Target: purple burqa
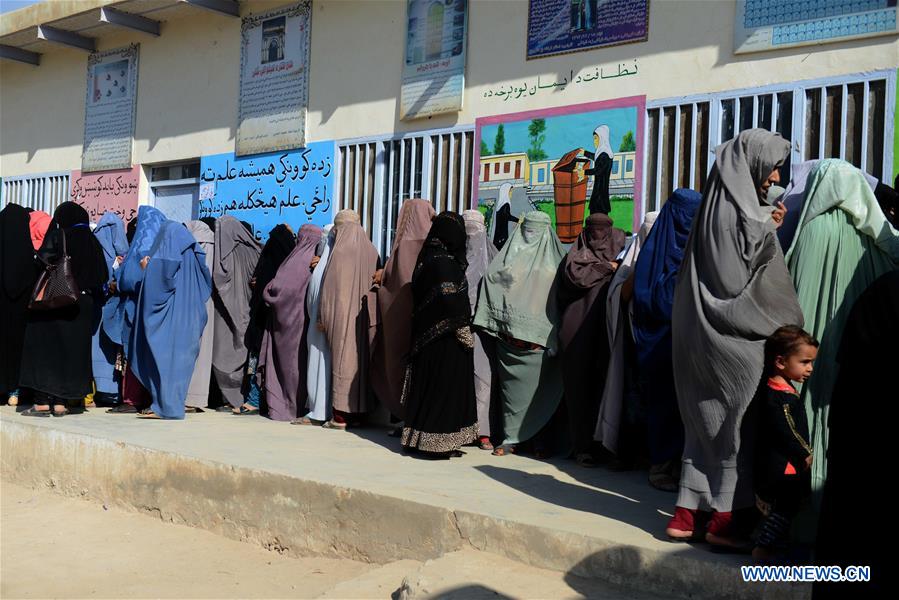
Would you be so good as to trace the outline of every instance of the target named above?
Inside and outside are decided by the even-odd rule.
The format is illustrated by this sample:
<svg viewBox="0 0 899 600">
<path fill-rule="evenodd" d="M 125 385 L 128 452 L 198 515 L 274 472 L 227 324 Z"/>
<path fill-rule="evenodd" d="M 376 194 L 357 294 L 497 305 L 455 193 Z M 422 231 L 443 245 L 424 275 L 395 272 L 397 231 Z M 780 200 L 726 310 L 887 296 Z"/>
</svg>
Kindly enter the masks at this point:
<svg viewBox="0 0 899 600">
<path fill-rule="evenodd" d="M 269 317 L 263 337 L 257 370 L 257 377 L 264 381 L 269 416 L 272 420 L 289 421 L 298 417 L 298 404 L 305 408 L 306 378 L 306 360 L 307 348 L 305 339 L 306 313 L 305 300 L 307 287 L 311 277 L 310 263 L 322 236 L 322 229 L 312 224 L 304 224 L 298 233 L 296 246 L 280 266 L 275 276 L 263 291 L 263 299 L 269 307 Z"/>
</svg>

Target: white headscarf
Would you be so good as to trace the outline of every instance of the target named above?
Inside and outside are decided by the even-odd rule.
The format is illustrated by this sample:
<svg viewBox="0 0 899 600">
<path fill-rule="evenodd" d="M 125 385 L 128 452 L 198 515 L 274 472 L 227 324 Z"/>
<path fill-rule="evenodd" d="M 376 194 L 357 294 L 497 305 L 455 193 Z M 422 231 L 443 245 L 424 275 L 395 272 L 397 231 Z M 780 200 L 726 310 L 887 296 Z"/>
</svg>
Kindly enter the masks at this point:
<svg viewBox="0 0 899 600">
<path fill-rule="evenodd" d="M 614 158 L 614 153 L 610 144 L 610 128 L 606 125 L 599 125 L 594 131 L 594 135 L 598 137 L 598 141 L 596 147 L 595 156 L 597 157 L 601 154 L 606 153 L 610 158 Z"/>
</svg>

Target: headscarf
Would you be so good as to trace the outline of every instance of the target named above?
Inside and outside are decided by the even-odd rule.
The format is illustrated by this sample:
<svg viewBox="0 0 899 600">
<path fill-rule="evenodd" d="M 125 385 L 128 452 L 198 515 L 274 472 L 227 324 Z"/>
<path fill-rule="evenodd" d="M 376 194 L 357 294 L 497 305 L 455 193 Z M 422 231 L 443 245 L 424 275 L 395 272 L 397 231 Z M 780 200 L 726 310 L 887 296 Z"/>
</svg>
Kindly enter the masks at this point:
<svg viewBox="0 0 899 600">
<path fill-rule="evenodd" d="M 368 408 L 367 395 L 367 380 L 368 344 L 367 327 L 362 316 L 362 298 L 370 287 L 372 273 L 377 269 L 379 256 L 359 222 L 358 214 L 353 211 L 344 210 L 339 212 L 335 218 L 336 237 L 322 286 L 319 319 L 324 328 L 331 351 L 332 365 L 332 406 L 334 410 L 351 413 L 366 412 Z"/>
<path fill-rule="evenodd" d="M 90 292 L 105 284 L 108 272 L 103 256 L 103 250 L 89 228 L 89 215 L 83 207 L 71 201 L 60 203 L 55 212 L 46 236 L 38 253 L 46 260 L 54 262 L 61 258 L 62 246 L 60 231 L 64 231 L 66 251 L 69 256 L 76 284 L 81 292 Z"/>
<path fill-rule="evenodd" d="M 51 216 L 45 212 L 41 211 L 31 211 L 29 214 L 29 219 L 30 235 L 34 250 L 39 250 L 51 221 Z"/>
<path fill-rule="evenodd" d="M 210 231 L 214 233 L 216 228 L 216 219 L 212 217 L 202 217 L 198 220 L 206 224 Z"/>
<path fill-rule="evenodd" d="M 503 335 L 552 349 L 557 349 L 559 317 L 556 298 L 556 274 L 565 254 L 562 246 L 551 226 L 550 216 L 537 210 L 526 214 L 522 222 L 514 231 L 508 242 L 489 266 L 481 288 L 474 324 L 496 335 Z"/>
<path fill-rule="evenodd" d="M 255 280 L 255 284 L 252 289 L 250 301 L 250 319 L 246 334 L 246 344 L 251 354 L 258 354 L 260 349 L 269 314 L 268 308 L 263 300 L 264 289 L 275 276 L 280 266 L 296 246 L 296 237 L 285 224 L 279 224 L 270 231 L 268 239 L 263 247 L 252 276 Z"/>
<path fill-rule="evenodd" d="M 210 294 L 210 299 L 206 301 L 206 312 L 207 318 L 200 342 L 200 348 L 187 394 L 186 405 L 191 406 L 203 407 L 208 405 L 210 390 L 211 366 L 214 343 L 214 304 Z M 213 231 L 204 219 L 187 222 L 187 228 L 205 254 L 205 264 L 211 275 L 214 268 L 215 248 Z"/>
<path fill-rule="evenodd" d="M 131 330 L 135 316 L 137 299 L 145 272 L 140 266 L 141 260 L 148 255 L 166 218 L 162 212 L 155 208 L 147 205 L 141 205 L 138 211 L 138 217 L 134 235 L 130 242 L 129 248 L 123 262 L 115 273 L 117 284 L 117 295 L 108 301 L 103 310 L 103 330 L 114 343 L 123 346 L 126 358 L 130 358 L 130 348 Z"/>
<path fill-rule="evenodd" d="M 805 200 L 797 231 L 786 258 L 806 321 L 806 329 L 821 342 L 813 375 L 802 387 L 802 398 L 810 413 L 809 425 L 815 456 L 812 468 L 812 490 L 820 490 L 826 476 L 828 434 L 827 421 L 832 389 L 837 375 L 836 355 L 850 308 L 872 282 L 880 276 L 899 267 L 899 233 L 888 222 L 862 172 L 845 161 L 831 159 L 820 161 L 807 179 Z"/>
<path fill-rule="evenodd" d="M 491 258 L 486 233 L 484 216 L 479 210 L 467 210 L 462 213 L 467 237 L 466 258 L 468 265 L 466 272 L 471 309 L 474 310 L 477 303 L 478 291 L 481 281 L 488 268 Z"/>
<path fill-rule="evenodd" d="M 134 237 L 136 233 L 138 223 L 138 219 L 135 218 L 128 222 L 126 226 L 126 238 L 130 246 L 133 241 Z"/>
<path fill-rule="evenodd" d="M 11 300 L 20 297 L 24 292 L 29 291 L 33 288 L 37 272 L 34 263 L 34 249 L 31 243 L 31 238 L 29 228 L 29 215 L 25 208 L 17 204 L 9 203 L 0 212 L 0 281 L 4 295 Z"/>
<path fill-rule="evenodd" d="M 894 228 L 899 228 L 899 192 L 895 189 L 879 181 L 874 191 L 875 196 L 880 207 L 887 219 Z"/>
<path fill-rule="evenodd" d="M 0 399 L 5 399 L 7 394 L 18 387 L 26 322 L 27 306 L 38 272 L 34 258 L 34 250 L 29 232 L 29 216 L 26 209 L 16 204 L 8 203 L 0 213 Z"/>
<path fill-rule="evenodd" d="M 632 236 L 610 284 L 606 301 L 606 324 L 610 350 L 610 355 L 594 437 L 613 453 L 617 453 L 625 383 L 625 336 L 631 336 L 633 319 L 633 303 L 629 302 L 626 307 L 621 305 L 621 295 L 624 284 L 630 278 L 642 248 L 659 214 L 656 210 L 646 213 L 642 224 L 637 233 Z"/>
<path fill-rule="evenodd" d="M 404 360 L 411 344 L 412 318 L 412 302 L 411 279 L 423 244 L 436 214 L 431 204 L 424 200 L 414 199 L 403 202 L 398 216 L 396 233 L 390 255 L 382 274 L 380 286 L 374 294 L 369 294 L 369 302 L 376 305 L 375 320 L 368 325 L 377 327 L 372 350 L 372 368 L 370 372 L 372 386 L 381 402 L 385 404 L 395 417 L 403 418 L 403 408 L 400 401 L 403 386 Z"/>
<path fill-rule="evenodd" d="M 325 334 L 319 328 L 320 319 L 321 287 L 336 235 L 332 225 L 326 225 L 315 253 L 321 258 L 313 270 L 307 287 L 306 301 L 309 323 L 307 330 L 307 339 L 308 359 L 306 376 L 307 382 L 307 398 L 308 418 L 324 421 L 330 418 L 331 355 Z"/>
<path fill-rule="evenodd" d="M 817 166 L 821 160 L 814 159 L 791 166 L 791 179 L 780 198 L 787 211 L 781 224 L 777 231 L 777 235 L 782 249 L 785 254 L 792 243 L 799 224 L 799 221 L 806 195 L 806 186 L 809 175 Z M 865 178 L 873 190 L 878 184 L 878 180 L 865 172 Z"/>
<path fill-rule="evenodd" d="M 606 125 L 599 125 L 594 131 L 594 133 L 598 138 L 596 145 L 595 157 L 598 158 L 600 154 L 607 154 L 610 158 L 614 158 L 614 153 L 610 144 L 610 128 Z"/>
<path fill-rule="evenodd" d="M 206 302 L 211 294 L 211 277 L 207 267 L 205 254 L 183 223 L 167 220 L 161 227 L 155 249 L 147 266 L 138 301 L 137 316 L 134 325 L 134 346 L 130 366 L 133 373 L 152 397 L 152 412 L 166 419 L 183 419 L 189 385 L 200 348 L 200 340 L 207 321 Z"/>
<path fill-rule="evenodd" d="M 124 225 L 120 217 L 115 213 L 111 211 L 107 211 L 101 218 L 93 232 L 100 244 L 103 250 L 106 263 L 111 275 L 114 261 L 119 256 L 123 257 L 127 254 L 129 247 L 126 237 Z"/>
<path fill-rule="evenodd" d="M 716 161 L 704 190 L 703 199 L 694 221 L 676 286 L 672 319 L 673 363 L 678 402 L 685 429 L 684 459 L 677 507 L 724 512 L 754 504 L 748 452 L 740 453 L 740 431 L 743 415 L 753 396 L 762 375 L 764 340 L 779 327 L 788 324 L 802 325 L 803 318 L 774 230 L 770 206 L 762 206 L 758 191 L 772 171 L 781 166 L 790 153 L 790 143 L 777 134 L 761 129 L 750 129 L 716 148 Z"/>
<path fill-rule="evenodd" d="M 281 421 L 290 421 L 298 416 L 298 408 L 304 405 L 306 389 L 306 367 L 307 358 L 305 334 L 306 326 L 306 290 L 311 277 L 310 262 L 322 235 L 322 229 L 316 225 L 304 224 L 299 231 L 294 249 L 282 263 L 277 272 L 263 291 L 263 299 L 268 306 L 270 315 L 261 345 L 257 373 L 261 373 L 265 388 L 269 419 Z"/>
<path fill-rule="evenodd" d="M 513 187 L 511 183 L 503 183 L 499 189 L 492 216 L 488 230 L 488 239 L 492 242 L 495 247 L 502 245 L 502 242 L 508 238 L 508 231 L 498 230 L 500 219 L 505 227 L 508 228 L 508 221 L 500 218 L 500 211 L 508 205 L 507 212 L 511 211 L 511 195 Z"/>
<path fill-rule="evenodd" d="M 241 389 L 248 352 L 245 343 L 245 334 L 250 317 L 249 305 L 251 294 L 249 282 L 261 252 L 261 247 L 250 232 L 234 217 L 226 215 L 217 220 L 215 235 L 216 256 L 212 275 L 216 304 L 214 323 L 213 372 L 224 397 L 234 408 L 243 404 Z"/>
<path fill-rule="evenodd" d="M 662 359 L 670 362 L 670 335 L 675 285 L 694 217 L 702 199 L 701 194 L 692 190 L 680 188 L 675 190 L 663 206 L 636 263 L 634 282 L 634 319 L 633 330 L 638 359 L 642 364 L 654 353 L 660 344 L 664 346 Z"/>
<path fill-rule="evenodd" d="M 561 346 L 563 351 L 575 337 L 594 308 L 599 293 L 616 273 L 611 264 L 624 246 L 624 232 L 614 228 L 611 218 L 604 214 L 593 214 L 588 217 L 582 231 L 578 236 L 565 258 L 562 270 L 562 284 L 559 289 L 560 302 L 564 305 L 560 335 Z M 601 311 L 605 312 L 605 297 L 603 297 Z M 605 327 L 604 321 L 600 326 Z"/>
<path fill-rule="evenodd" d="M 458 330 L 470 324 L 471 310 L 465 273 L 467 265 L 465 224 L 461 216 L 451 211 L 444 211 L 435 218 L 419 255 L 412 279 L 412 288 L 415 300 L 415 308 L 412 320 L 413 342 L 409 357 L 417 355 L 429 344 L 446 334 L 454 334 Z"/>
</svg>

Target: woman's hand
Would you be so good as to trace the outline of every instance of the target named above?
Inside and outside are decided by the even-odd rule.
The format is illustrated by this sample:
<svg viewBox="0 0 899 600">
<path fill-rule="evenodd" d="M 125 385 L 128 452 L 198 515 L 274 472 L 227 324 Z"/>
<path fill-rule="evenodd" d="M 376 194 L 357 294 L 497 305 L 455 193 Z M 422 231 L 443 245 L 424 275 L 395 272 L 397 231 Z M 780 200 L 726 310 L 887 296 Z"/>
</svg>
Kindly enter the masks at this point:
<svg viewBox="0 0 899 600">
<path fill-rule="evenodd" d="M 382 282 L 383 270 L 378 268 L 372 276 L 372 285 L 380 286 Z"/>
<path fill-rule="evenodd" d="M 146 269 L 150 260 L 150 256 L 145 256 L 140 262 L 140 266 L 142 270 Z"/>
<path fill-rule="evenodd" d="M 315 268 L 319 263 L 321 259 L 321 257 L 317 256 L 313 256 L 310 263 L 310 271 L 315 269 Z"/>
<path fill-rule="evenodd" d="M 771 216 L 776 228 L 779 228 L 782 224 L 786 214 L 788 210 L 782 201 L 778 201 L 775 205 L 775 208 Z"/>
</svg>

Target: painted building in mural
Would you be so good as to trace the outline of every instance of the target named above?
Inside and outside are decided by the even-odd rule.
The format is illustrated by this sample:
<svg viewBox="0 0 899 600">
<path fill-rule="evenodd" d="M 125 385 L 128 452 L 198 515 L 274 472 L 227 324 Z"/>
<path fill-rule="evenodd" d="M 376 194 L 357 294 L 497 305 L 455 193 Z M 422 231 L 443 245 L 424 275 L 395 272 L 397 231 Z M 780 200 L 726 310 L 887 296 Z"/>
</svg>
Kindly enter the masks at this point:
<svg viewBox="0 0 899 600">
<path fill-rule="evenodd" d="M 79 2 L 45 2 L 0 16 L 0 167 L 3 199 L 50 211 L 67 197 L 83 203 L 95 218 L 110 209 L 129 219 L 140 204 L 153 204 L 178 220 L 228 213 L 250 222 L 261 239 L 273 223 L 325 223 L 340 208 L 355 208 L 379 251 L 388 253 L 400 205 L 408 198 L 426 198 L 440 211 L 480 206 L 488 213 L 502 183 L 510 183 L 512 211 L 545 210 L 554 219 L 566 186 L 589 199 L 596 191 L 596 159 L 606 153 L 613 162 L 607 183 L 616 225 L 632 232 L 646 210 L 657 209 L 677 186 L 701 189 L 714 160 L 714 147 L 745 129 L 758 126 L 778 131 L 793 142 L 789 165 L 821 157 L 844 158 L 881 180 L 892 181 L 898 170 L 896 89 L 899 49 L 895 2 L 844 2 L 823 11 L 824 0 L 805 0 L 788 5 L 753 0 L 604 2 L 564 0 L 497 2 L 489 0 L 270 0 L 202 2 L 166 0 L 83 0 Z M 37 38 L 38 25 L 51 32 L 49 39 Z"/>
</svg>

